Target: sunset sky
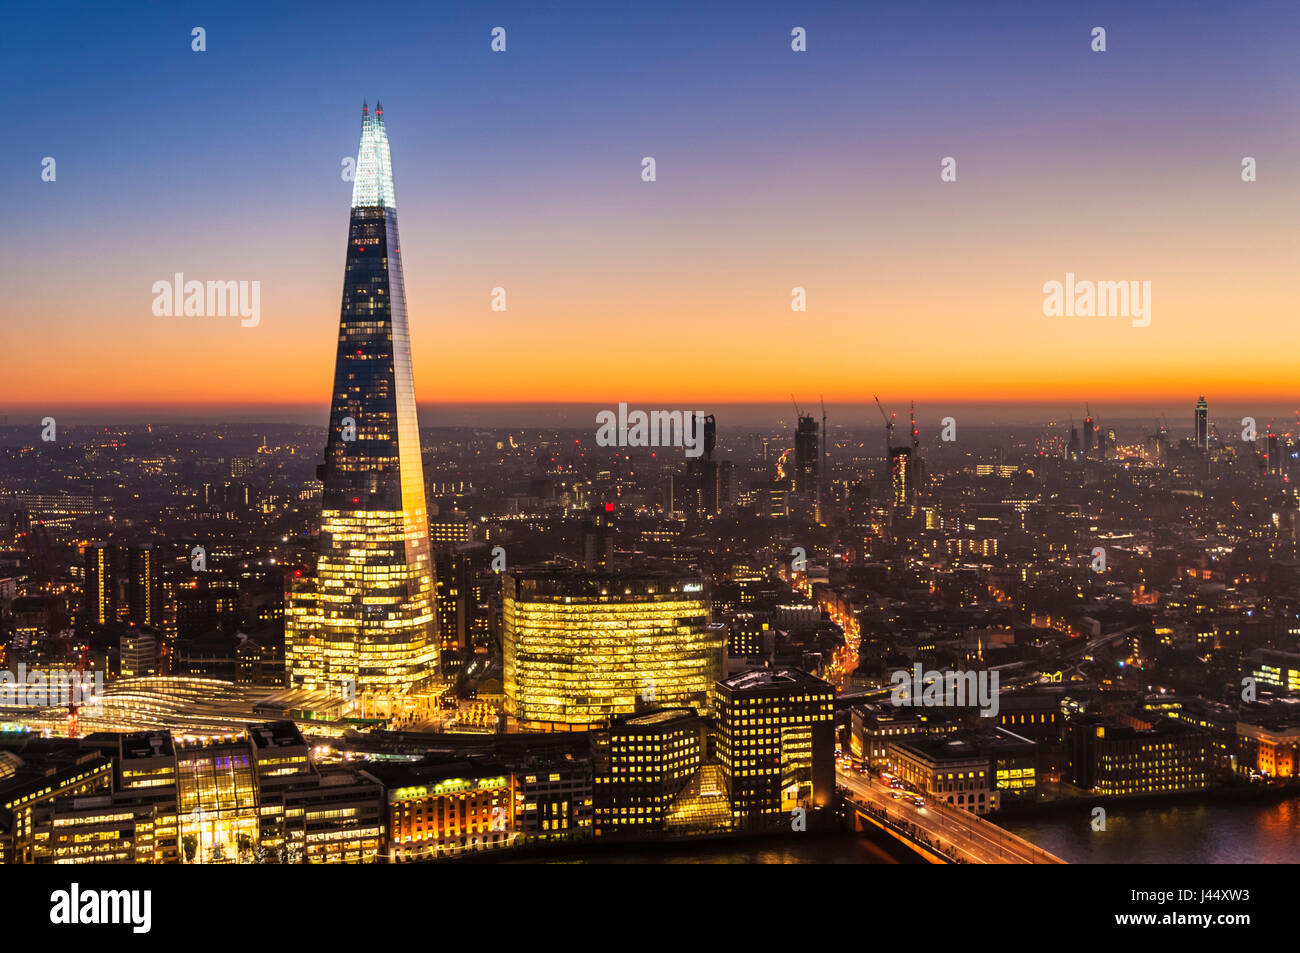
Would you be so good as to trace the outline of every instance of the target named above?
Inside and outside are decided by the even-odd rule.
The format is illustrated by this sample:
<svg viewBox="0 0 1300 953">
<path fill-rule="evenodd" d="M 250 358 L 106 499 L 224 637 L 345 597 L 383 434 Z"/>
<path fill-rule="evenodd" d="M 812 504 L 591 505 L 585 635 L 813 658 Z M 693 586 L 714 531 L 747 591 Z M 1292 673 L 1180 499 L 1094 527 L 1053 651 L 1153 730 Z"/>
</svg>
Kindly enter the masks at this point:
<svg viewBox="0 0 1300 953">
<path fill-rule="evenodd" d="M 200 409 L 217 415 L 329 404 L 351 188 L 339 175 L 343 158 L 356 155 L 362 99 L 383 101 L 392 150 L 418 397 L 422 407 L 493 402 L 685 403 L 813 401 L 901 400 L 1189 405 L 1195 399 L 1295 403 L 1300 392 L 1300 8 L 1293 3 L 1131 4 L 588 4 L 313 4 L 310 16 L 276 5 L 22 5 L 8 12 L 0 279 L 6 357 L 0 395 L 2 413 Z M 178 271 L 193 279 L 261 281 L 261 325 L 242 329 L 237 318 L 154 317 L 151 286 Z M 1069 272 L 1082 279 L 1151 281 L 1153 319 L 1044 317 L 1042 285 Z M 941 157 L 957 158 L 958 181 L 939 181 Z M 807 28 L 807 53 L 790 51 L 791 27 Z M 807 288 L 808 312 L 791 312 L 791 287 Z M 1258 182 L 1241 182 L 1242 156 L 1257 158 Z M 1090 51 L 1092 27 L 1106 27 L 1108 52 Z M 641 181 L 641 157 L 656 157 L 658 182 Z M 492 27 L 507 28 L 507 52 L 490 51 Z M 191 27 L 205 27 L 207 52 L 191 52 Z M 508 311 L 489 309 L 493 286 L 507 289 Z M 56 158 L 57 181 L 40 181 L 44 156 Z"/>
</svg>

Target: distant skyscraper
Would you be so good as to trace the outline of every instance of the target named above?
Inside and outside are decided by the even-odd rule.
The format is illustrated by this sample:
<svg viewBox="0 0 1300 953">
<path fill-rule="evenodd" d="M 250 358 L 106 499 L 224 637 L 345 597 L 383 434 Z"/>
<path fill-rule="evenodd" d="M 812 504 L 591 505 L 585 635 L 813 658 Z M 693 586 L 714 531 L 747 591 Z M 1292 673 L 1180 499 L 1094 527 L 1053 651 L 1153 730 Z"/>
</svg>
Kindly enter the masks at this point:
<svg viewBox="0 0 1300 953">
<path fill-rule="evenodd" d="M 687 459 L 685 477 L 679 481 L 674 481 L 675 506 L 698 518 L 714 517 L 720 511 L 722 502 L 719 480 L 719 463 L 713 460 L 713 454 L 716 444 L 716 417 L 711 414 L 703 418 L 704 442 L 702 458 Z"/>
<path fill-rule="evenodd" d="M 912 470 L 910 447 L 903 446 L 890 448 L 890 468 L 892 499 L 895 510 L 904 511 L 911 509 L 913 490 L 911 482 Z"/>
<path fill-rule="evenodd" d="M 1266 451 L 1265 466 L 1268 474 L 1278 476 L 1282 475 L 1282 455 L 1280 450 L 1278 434 L 1272 432 L 1271 425 L 1266 437 Z"/>
<path fill-rule="evenodd" d="M 86 621 L 93 624 L 105 624 L 115 620 L 117 602 L 114 593 L 114 579 L 115 547 L 105 542 L 97 542 L 86 545 L 84 552 L 84 607 Z"/>
<path fill-rule="evenodd" d="M 337 691 L 342 683 L 352 683 L 357 693 L 397 694 L 429 682 L 438 670 L 433 576 L 390 151 L 380 104 L 372 115 L 365 106 L 353 194 L 328 442 L 319 475 L 324 484 L 321 528 L 315 576 L 292 587 L 286 611 L 287 661 L 291 686 Z"/>
<path fill-rule="evenodd" d="M 129 620 L 141 625 L 160 626 L 162 616 L 159 583 L 160 576 L 159 555 L 153 544 L 143 544 L 130 547 L 127 551 Z"/>
<path fill-rule="evenodd" d="M 1195 415 L 1195 444 L 1198 449 L 1208 450 L 1209 444 L 1208 407 L 1205 397 L 1201 396 L 1196 404 Z"/>
<path fill-rule="evenodd" d="M 820 454 L 818 421 L 810 415 L 799 416 L 795 442 L 794 489 L 798 496 L 812 501 L 816 497 Z"/>
</svg>

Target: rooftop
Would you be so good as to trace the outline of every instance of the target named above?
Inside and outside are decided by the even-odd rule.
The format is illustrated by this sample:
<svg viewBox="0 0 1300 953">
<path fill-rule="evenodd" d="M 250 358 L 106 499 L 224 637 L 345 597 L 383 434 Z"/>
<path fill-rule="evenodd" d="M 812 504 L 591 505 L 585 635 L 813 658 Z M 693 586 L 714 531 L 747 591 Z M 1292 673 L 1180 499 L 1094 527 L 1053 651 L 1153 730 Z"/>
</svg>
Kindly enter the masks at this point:
<svg viewBox="0 0 1300 953">
<path fill-rule="evenodd" d="M 748 670 L 722 680 L 717 684 L 731 691 L 749 691 L 764 688 L 800 688 L 812 691 L 831 691 L 831 685 L 801 670 L 790 668 L 760 669 Z"/>
</svg>

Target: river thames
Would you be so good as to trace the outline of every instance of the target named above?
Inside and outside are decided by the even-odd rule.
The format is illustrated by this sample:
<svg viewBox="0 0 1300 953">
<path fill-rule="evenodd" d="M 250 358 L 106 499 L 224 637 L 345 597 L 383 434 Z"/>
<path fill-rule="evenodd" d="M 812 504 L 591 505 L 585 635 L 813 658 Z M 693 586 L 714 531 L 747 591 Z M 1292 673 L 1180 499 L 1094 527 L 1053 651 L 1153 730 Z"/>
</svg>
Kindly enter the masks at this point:
<svg viewBox="0 0 1300 953">
<path fill-rule="evenodd" d="M 1093 831 L 1091 806 L 1028 818 L 1003 819 L 999 825 L 1073 864 L 1287 864 L 1300 862 L 1300 798 L 1293 797 L 1273 803 L 1233 801 L 1108 805 L 1105 831 Z M 723 841 L 697 845 L 667 844 L 616 850 L 583 851 L 545 858 L 550 863 L 777 864 L 888 864 L 921 862 L 889 840 L 845 832 L 738 842 Z"/>
<path fill-rule="evenodd" d="M 1105 831 L 1092 830 L 1091 806 L 1082 806 L 1075 812 L 1001 821 L 1001 826 L 1071 863 L 1124 864 L 1157 863 L 1194 864 L 1287 864 L 1300 862 L 1300 798 L 1293 797 L 1273 803 L 1253 801 L 1223 801 L 1167 803 L 1152 807 L 1134 803 L 1108 806 Z"/>
</svg>

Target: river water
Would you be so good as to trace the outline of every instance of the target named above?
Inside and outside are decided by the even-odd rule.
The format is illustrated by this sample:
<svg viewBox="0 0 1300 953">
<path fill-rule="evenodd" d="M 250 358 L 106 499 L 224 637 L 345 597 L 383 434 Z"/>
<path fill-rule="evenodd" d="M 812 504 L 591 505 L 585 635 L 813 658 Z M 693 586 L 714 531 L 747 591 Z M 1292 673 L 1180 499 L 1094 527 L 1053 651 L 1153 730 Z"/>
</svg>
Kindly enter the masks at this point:
<svg viewBox="0 0 1300 953">
<path fill-rule="evenodd" d="M 1199 864 L 1300 864 L 1300 796 L 1273 803 L 1230 801 L 1171 803 L 1145 807 L 1139 803 L 1107 805 L 1106 830 L 1093 831 L 1091 806 L 1031 818 L 1003 819 L 999 825 L 1073 864 L 1129 864 L 1152 863 Z M 877 864 L 916 863 L 918 859 L 887 839 L 846 832 L 782 837 L 756 841 L 632 846 L 616 850 L 594 850 L 549 857 L 545 862 L 606 864 L 629 863 L 672 864 Z"/>
<path fill-rule="evenodd" d="M 1270 803 L 1234 801 L 1188 802 L 1143 807 L 1138 803 L 1106 806 L 1105 831 L 1093 831 L 1091 807 L 1080 807 L 1077 811 L 998 822 L 1005 828 L 1069 862 L 1108 864 L 1166 863 L 1195 864 L 1288 864 L 1300 862 L 1300 797 Z"/>
</svg>

